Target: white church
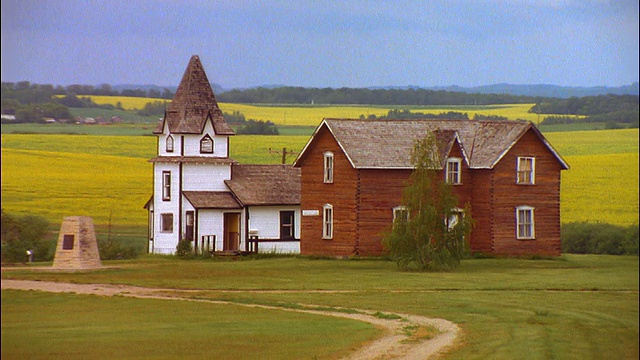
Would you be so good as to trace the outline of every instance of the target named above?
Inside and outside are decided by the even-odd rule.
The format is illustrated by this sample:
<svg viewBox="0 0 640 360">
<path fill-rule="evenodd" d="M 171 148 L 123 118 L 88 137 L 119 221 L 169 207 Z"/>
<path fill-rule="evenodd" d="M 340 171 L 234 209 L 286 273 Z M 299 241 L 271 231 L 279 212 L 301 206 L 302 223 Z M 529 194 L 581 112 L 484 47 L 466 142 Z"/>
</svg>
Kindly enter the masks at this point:
<svg viewBox="0 0 640 360">
<path fill-rule="evenodd" d="M 241 165 L 229 157 L 229 139 L 235 132 L 225 121 L 202 65 L 199 57 L 194 55 L 189 63 L 173 99 L 166 111 L 164 117 L 153 133 L 157 136 L 157 156 L 149 160 L 153 165 L 153 195 L 145 206 L 149 216 L 149 252 L 156 254 L 174 254 L 179 240 L 189 240 L 195 253 L 234 252 L 267 252 L 300 253 L 300 169 L 287 165 Z"/>
</svg>

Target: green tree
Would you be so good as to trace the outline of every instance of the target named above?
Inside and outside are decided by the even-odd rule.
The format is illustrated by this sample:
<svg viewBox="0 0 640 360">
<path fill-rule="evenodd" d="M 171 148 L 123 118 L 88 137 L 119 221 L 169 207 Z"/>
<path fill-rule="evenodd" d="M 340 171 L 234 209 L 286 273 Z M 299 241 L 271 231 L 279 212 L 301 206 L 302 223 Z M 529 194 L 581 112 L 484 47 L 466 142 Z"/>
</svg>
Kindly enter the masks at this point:
<svg viewBox="0 0 640 360">
<path fill-rule="evenodd" d="M 444 271 L 455 269 L 468 251 L 468 241 L 473 223 L 468 203 L 463 210 L 458 208 L 458 200 L 451 188 L 442 178 L 441 167 L 442 161 L 438 157 L 437 143 L 433 134 L 429 133 L 426 137 L 417 141 L 412 154 L 412 162 L 415 168 L 403 193 L 403 205 L 407 216 L 397 216 L 392 229 L 384 238 L 384 245 L 390 256 L 401 270 Z"/>
</svg>

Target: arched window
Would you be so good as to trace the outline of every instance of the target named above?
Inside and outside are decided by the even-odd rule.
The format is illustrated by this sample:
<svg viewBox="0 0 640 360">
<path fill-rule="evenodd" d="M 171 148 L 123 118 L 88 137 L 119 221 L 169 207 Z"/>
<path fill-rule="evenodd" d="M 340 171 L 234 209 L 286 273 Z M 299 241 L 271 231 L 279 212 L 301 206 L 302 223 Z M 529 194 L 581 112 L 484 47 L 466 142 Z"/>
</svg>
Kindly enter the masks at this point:
<svg viewBox="0 0 640 360">
<path fill-rule="evenodd" d="M 213 153 L 214 151 L 214 143 L 212 138 L 207 134 L 201 139 L 200 144 L 200 153 Z"/>
<path fill-rule="evenodd" d="M 174 150 L 174 139 L 170 134 L 166 139 L 166 152 L 173 152 Z"/>
</svg>

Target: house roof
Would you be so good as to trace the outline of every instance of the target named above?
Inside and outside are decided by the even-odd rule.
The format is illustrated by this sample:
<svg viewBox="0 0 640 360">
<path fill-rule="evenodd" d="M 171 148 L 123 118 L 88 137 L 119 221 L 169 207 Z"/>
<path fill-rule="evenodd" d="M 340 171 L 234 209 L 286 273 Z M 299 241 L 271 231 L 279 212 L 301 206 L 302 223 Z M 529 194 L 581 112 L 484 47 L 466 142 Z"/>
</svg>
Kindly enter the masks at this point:
<svg viewBox="0 0 640 360">
<path fill-rule="evenodd" d="M 201 62 L 197 55 L 193 55 L 190 60 L 172 101 L 168 106 L 163 119 L 158 125 L 154 131 L 155 135 L 163 133 L 166 124 L 170 133 L 195 134 L 201 134 L 207 121 L 211 121 L 216 134 L 227 135 L 233 135 L 234 133 L 230 126 L 225 122 L 221 109 L 219 107 L 212 89 Z"/>
<path fill-rule="evenodd" d="M 242 206 L 231 192 L 215 191 L 183 191 L 185 198 L 197 209 L 240 209 Z"/>
<path fill-rule="evenodd" d="M 289 165 L 233 165 L 231 180 L 224 181 L 240 202 L 246 205 L 300 205 L 301 179 L 301 172 L 299 168 L 295 168 Z"/>
<path fill-rule="evenodd" d="M 514 144 L 530 129 L 538 136 L 561 164 L 563 169 L 569 169 L 568 165 L 532 123 L 527 121 L 483 120 L 371 120 L 349 119 L 324 119 L 294 163 L 294 166 L 298 166 L 310 144 L 321 129 L 326 128 L 336 140 L 354 168 L 413 168 L 411 161 L 411 154 L 416 140 L 424 138 L 429 131 L 434 133 L 441 158 L 446 156 L 453 145 L 454 134 L 461 146 L 467 162 L 471 168 L 484 169 L 492 169 Z"/>
</svg>

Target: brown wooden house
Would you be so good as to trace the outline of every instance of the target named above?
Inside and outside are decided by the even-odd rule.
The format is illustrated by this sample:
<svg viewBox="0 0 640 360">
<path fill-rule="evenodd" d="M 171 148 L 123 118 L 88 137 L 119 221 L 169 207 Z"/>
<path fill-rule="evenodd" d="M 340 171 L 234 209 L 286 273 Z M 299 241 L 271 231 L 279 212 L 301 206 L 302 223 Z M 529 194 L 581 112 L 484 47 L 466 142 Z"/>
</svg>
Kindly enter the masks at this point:
<svg viewBox="0 0 640 360">
<path fill-rule="evenodd" d="M 403 120 L 381 120 L 325 119 L 319 126 L 293 165 L 301 168 L 301 253 L 338 256 L 383 254 L 382 233 L 392 225 L 394 217 L 402 213 L 402 193 L 413 167 L 410 161 L 410 155 L 416 140 L 431 132 L 436 136 L 441 163 L 442 179 L 452 184 L 462 209 L 469 202 L 476 225 L 469 240 L 472 251 L 504 255 L 559 255 L 561 251 L 560 230 L 560 193 L 561 171 L 570 168 L 567 164 L 532 123 L 523 121 Z"/>
</svg>

